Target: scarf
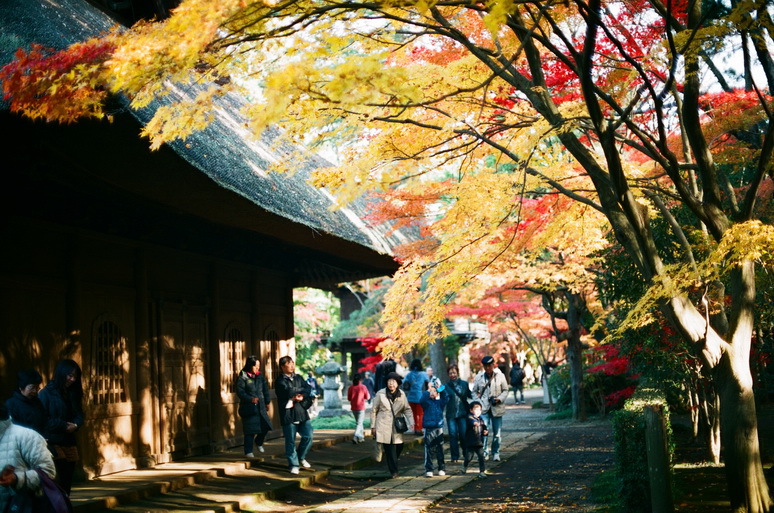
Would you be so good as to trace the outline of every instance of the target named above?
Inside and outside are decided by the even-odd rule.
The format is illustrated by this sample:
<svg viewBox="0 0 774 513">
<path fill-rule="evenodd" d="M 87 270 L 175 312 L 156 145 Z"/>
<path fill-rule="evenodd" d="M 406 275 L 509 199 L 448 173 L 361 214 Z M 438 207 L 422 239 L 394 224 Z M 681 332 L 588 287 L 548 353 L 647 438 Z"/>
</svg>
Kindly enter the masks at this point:
<svg viewBox="0 0 774 513">
<path fill-rule="evenodd" d="M 385 388 L 386 397 L 391 401 L 395 400 L 401 396 L 401 392 L 400 388 L 396 388 L 395 392 L 394 393 L 390 392 L 389 388 Z"/>
</svg>

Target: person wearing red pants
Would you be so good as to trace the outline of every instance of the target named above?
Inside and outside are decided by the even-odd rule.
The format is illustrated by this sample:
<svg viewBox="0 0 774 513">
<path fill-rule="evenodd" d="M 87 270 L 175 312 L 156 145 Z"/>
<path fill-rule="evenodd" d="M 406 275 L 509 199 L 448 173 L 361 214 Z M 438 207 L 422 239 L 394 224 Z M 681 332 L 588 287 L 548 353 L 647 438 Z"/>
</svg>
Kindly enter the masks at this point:
<svg viewBox="0 0 774 513">
<path fill-rule="evenodd" d="M 402 388 L 406 393 L 407 399 L 412 412 L 415 430 L 415 434 L 422 435 L 423 410 L 420 404 L 421 397 L 425 387 L 425 383 L 429 382 L 429 378 L 427 374 L 424 370 L 420 359 L 414 359 L 410 365 L 410 369 L 403 381 Z"/>
</svg>

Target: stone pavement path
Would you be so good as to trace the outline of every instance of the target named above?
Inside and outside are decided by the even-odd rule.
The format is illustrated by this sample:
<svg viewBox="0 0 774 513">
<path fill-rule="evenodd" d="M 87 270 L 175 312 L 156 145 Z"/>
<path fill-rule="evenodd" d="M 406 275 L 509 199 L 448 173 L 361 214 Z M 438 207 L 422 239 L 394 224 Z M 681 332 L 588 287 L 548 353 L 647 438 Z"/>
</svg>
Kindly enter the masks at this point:
<svg viewBox="0 0 774 513">
<path fill-rule="evenodd" d="M 326 478 L 332 468 L 353 469 L 371 463 L 370 450 L 362 444 L 356 445 L 348 443 L 353 435 L 350 430 L 318 430 L 315 434 L 315 442 L 309 458 L 316 468 L 297 475 L 290 475 L 285 461 L 283 439 L 279 438 L 266 441 L 266 452 L 251 460 L 245 459 L 240 448 L 210 455 L 205 455 L 159 465 L 155 468 L 131 470 L 105 476 L 75 485 L 71 496 L 74 513 L 108 512 L 121 513 L 212 511 L 219 512 L 253 510 L 275 497 L 306 487 Z M 416 444 L 420 441 L 414 438 L 410 443 Z"/>
<path fill-rule="evenodd" d="M 471 468 L 467 474 L 462 474 L 459 465 L 456 469 L 447 464 L 447 476 L 425 477 L 422 463 L 407 468 L 400 467 L 401 477 L 387 480 L 355 492 L 348 496 L 308 510 L 315 513 L 414 513 L 426 510 L 448 495 L 472 482 L 479 481 L 485 486 L 489 480 L 479 480 L 477 469 Z M 527 406 L 515 406 L 511 404 L 506 411 L 503 423 L 501 454 L 502 462 L 487 461 L 487 472 L 492 473 L 509 459 L 546 435 L 546 431 L 541 431 L 546 410 L 533 410 Z"/>
<path fill-rule="evenodd" d="M 460 469 L 447 464 L 447 476 L 425 477 L 422 464 L 420 438 L 409 435 L 400 467 L 401 477 L 389 480 L 385 463 L 375 464 L 371 458 L 372 443 L 351 444 L 351 431 L 332 430 L 315 432 L 315 447 L 308 457 L 314 468 L 295 476 L 288 473 L 284 459 L 281 439 L 268 441 L 266 454 L 254 460 L 245 460 L 237 448 L 231 451 L 162 465 L 154 469 L 129 471 L 81 484 L 72 494 L 76 513 L 106 511 L 117 513 L 268 511 L 287 513 L 315 512 L 324 513 L 411 513 L 427 510 L 457 490 L 477 485 L 496 486 L 495 477 L 512 456 L 538 443 L 554 423 L 545 423 L 546 410 L 534 410 L 528 405 L 514 405 L 510 396 L 503 425 L 502 462 L 488 462 L 487 469 L 494 478 L 477 480 L 477 471 L 462 475 Z M 538 400 L 539 391 L 534 390 L 532 400 Z"/>
</svg>

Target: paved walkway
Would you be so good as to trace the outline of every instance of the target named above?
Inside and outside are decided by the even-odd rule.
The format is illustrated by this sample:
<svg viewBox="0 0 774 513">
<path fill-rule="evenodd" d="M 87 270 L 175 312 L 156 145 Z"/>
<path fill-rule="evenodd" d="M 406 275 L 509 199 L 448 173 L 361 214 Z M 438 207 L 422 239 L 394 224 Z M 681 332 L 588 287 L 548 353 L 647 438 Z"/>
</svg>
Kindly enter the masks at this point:
<svg viewBox="0 0 774 513">
<path fill-rule="evenodd" d="M 295 475 L 289 474 L 284 452 L 284 442 L 281 437 L 269 440 L 264 444 L 266 452 L 253 459 L 244 459 L 241 447 L 211 455 L 194 457 L 157 466 L 151 469 L 128 470 L 74 485 L 71 497 L 75 513 L 84 513 L 106 511 L 119 512 L 178 511 L 238 511 L 256 508 L 261 502 L 312 484 L 328 476 L 331 469 L 352 470 L 371 464 L 371 444 L 350 444 L 352 430 L 315 430 L 313 447 L 308 457 L 314 468 Z M 412 436 L 408 443 L 421 444 L 421 438 Z"/>
<path fill-rule="evenodd" d="M 287 469 L 282 438 L 266 441 L 266 452 L 251 460 L 245 460 L 240 447 L 221 453 L 164 464 L 151 469 L 129 470 L 75 485 L 72 494 L 74 513 L 109 511 L 113 513 L 200 512 L 226 512 L 265 509 L 266 500 L 292 494 L 293 490 L 309 486 L 333 474 L 353 476 L 361 469 L 374 463 L 371 455 L 372 443 L 351 444 L 352 430 L 316 430 L 314 437 L 315 441 L 308 459 L 314 468 L 292 476 Z M 460 469 L 447 465 L 448 476 L 425 477 L 422 464 L 401 469 L 401 477 L 384 481 L 312 510 L 321 513 L 389 513 L 416 512 L 426 509 L 446 495 L 478 477 L 476 468 L 463 475 Z M 511 395 L 504 420 L 501 456 L 504 461 L 544 435 L 539 426 L 546 412 L 521 405 L 515 406 Z M 407 446 L 419 446 L 422 438 L 410 435 L 406 441 Z M 488 461 L 487 468 L 494 469 L 500 463 Z M 533 391 L 533 398 L 537 400 L 539 391 Z M 388 477 L 385 467 L 383 476 Z"/>
<path fill-rule="evenodd" d="M 478 479 L 478 465 L 474 462 L 466 474 L 462 474 L 460 466 L 447 464 L 447 476 L 425 477 L 423 463 L 406 469 L 401 468 L 401 477 L 387 480 L 356 492 L 348 496 L 311 510 L 315 513 L 414 513 L 426 510 L 447 495 L 474 480 Z M 545 435 L 544 431 L 533 430 L 545 415 L 544 411 L 533 412 L 525 406 L 517 408 L 511 404 L 507 409 L 503 422 L 501 449 L 501 462 L 487 461 L 487 472 L 495 469 L 502 463 Z"/>
</svg>

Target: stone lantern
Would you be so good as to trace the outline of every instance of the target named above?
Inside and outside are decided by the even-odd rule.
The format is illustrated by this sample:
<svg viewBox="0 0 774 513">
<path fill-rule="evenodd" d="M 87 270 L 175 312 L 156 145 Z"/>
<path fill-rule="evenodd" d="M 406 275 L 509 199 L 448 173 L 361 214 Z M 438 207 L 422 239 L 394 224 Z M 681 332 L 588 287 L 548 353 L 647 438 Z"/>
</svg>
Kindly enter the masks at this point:
<svg viewBox="0 0 774 513">
<path fill-rule="evenodd" d="M 347 370 L 337 363 L 331 358 L 327 363 L 316 369 L 317 373 L 324 375 L 324 380 L 322 385 L 324 400 L 324 409 L 320 411 L 320 417 L 331 417 L 343 415 L 347 412 L 342 408 L 341 385 L 339 381 L 339 376 Z"/>
</svg>

